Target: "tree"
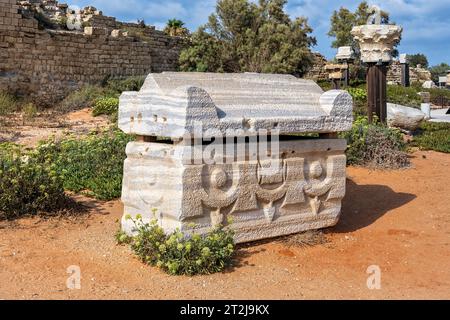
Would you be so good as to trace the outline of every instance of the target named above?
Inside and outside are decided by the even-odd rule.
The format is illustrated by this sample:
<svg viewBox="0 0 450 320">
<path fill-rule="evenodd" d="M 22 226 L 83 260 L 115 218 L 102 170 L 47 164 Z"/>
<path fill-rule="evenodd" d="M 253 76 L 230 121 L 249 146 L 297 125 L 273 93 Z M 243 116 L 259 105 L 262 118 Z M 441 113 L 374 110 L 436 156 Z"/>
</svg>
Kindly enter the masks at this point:
<svg viewBox="0 0 450 320">
<path fill-rule="evenodd" d="M 137 23 L 140 28 L 146 28 L 146 24 L 144 19 L 138 19 Z"/>
<path fill-rule="evenodd" d="M 407 56 L 410 66 L 415 67 L 417 67 L 417 65 L 420 65 L 425 68 L 428 68 L 429 65 L 427 57 L 423 54 L 417 53 L 418 54 L 408 55 Z"/>
<path fill-rule="evenodd" d="M 183 26 L 186 24 L 182 21 L 177 19 L 170 19 L 167 23 L 167 24 L 164 30 L 165 33 L 171 36 L 186 37 L 189 35 L 189 30 Z"/>
<path fill-rule="evenodd" d="M 440 76 L 445 76 L 450 69 L 450 65 L 446 63 L 441 63 L 441 64 L 434 66 L 430 68 L 430 71 L 432 75 L 432 79 L 436 84 L 438 81 Z"/>
<path fill-rule="evenodd" d="M 354 39 L 351 33 L 353 27 L 367 24 L 367 21 L 370 15 L 369 10 L 369 6 L 367 2 L 363 0 L 359 5 L 355 12 L 351 12 L 349 9 L 342 7 L 338 11 L 334 11 L 331 17 L 331 23 L 328 35 L 336 39 L 332 42 L 332 48 L 337 48 L 343 46 L 352 46 L 355 50 L 358 57 L 359 55 L 359 44 Z M 381 11 L 382 24 L 389 24 L 390 20 L 389 13 Z M 392 56 L 398 56 L 398 52 L 395 48 Z M 400 41 L 396 44 L 397 46 Z"/>
<path fill-rule="evenodd" d="M 283 73 L 301 75 L 312 65 L 313 59 L 310 47 L 316 44 L 315 38 L 309 35 L 312 31 L 304 17 L 300 17 L 293 20 L 285 13 L 284 8 L 287 0 L 260 0 L 258 4 L 247 0 L 219 0 L 216 7 L 216 12 L 209 17 L 208 23 L 192 34 L 190 46 L 181 53 L 180 60 L 180 68 L 185 71 L 235 72 Z"/>
</svg>

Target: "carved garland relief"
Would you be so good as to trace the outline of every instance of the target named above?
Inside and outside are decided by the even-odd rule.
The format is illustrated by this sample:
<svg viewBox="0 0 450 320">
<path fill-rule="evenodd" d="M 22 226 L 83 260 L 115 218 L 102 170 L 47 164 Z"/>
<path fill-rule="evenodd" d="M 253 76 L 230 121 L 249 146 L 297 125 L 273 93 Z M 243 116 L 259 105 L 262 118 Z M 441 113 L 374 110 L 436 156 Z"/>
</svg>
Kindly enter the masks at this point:
<svg viewBox="0 0 450 320">
<path fill-rule="evenodd" d="M 345 190 L 345 156 L 330 156 L 327 160 L 325 169 L 320 161 L 307 161 L 303 158 L 293 158 L 281 160 L 254 161 L 221 165 L 192 165 L 184 172 L 184 180 L 183 219 L 203 216 L 205 207 L 211 210 L 211 222 L 213 226 L 224 223 L 225 217 L 223 212 L 225 208 L 231 208 L 231 213 L 250 211 L 262 208 L 267 221 L 272 222 L 276 212 L 275 202 L 282 201 L 281 208 L 309 202 L 313 215 L 319 215 L 323 201 L 343 198 Z"/>
</svg>

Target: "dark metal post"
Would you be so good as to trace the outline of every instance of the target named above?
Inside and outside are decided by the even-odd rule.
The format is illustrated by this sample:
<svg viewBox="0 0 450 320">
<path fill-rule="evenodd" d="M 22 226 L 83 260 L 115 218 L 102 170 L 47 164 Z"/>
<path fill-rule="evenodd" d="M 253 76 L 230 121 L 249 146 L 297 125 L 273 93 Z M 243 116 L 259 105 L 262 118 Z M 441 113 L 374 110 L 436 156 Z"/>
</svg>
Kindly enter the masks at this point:
<svg viewBox="0 0 450 320">
<path fill-rule="evenodd" d="M 332 85 L 333 89 L 338 90 L 340 89 L 340 81 L 337 79 L 332 79 Z"/>
<path fill-rule="evenodd" d="M 402 63 L 401 66 L 401 73 L 402 71 L 401 78 L 401 85 L 405 87 L 409 87 L 410 85 L 410 73 L 409 64 L 407 63 Z"/>
<path fill-rule="evenodd" d="M 346 62 L 345 64 L 347 65 L 347 69 L 344 70 L 344 82 L 345 88 L 348 88 L 349 86 L 349 81 L 350 75 L 349 64 Z"/>
</svg>

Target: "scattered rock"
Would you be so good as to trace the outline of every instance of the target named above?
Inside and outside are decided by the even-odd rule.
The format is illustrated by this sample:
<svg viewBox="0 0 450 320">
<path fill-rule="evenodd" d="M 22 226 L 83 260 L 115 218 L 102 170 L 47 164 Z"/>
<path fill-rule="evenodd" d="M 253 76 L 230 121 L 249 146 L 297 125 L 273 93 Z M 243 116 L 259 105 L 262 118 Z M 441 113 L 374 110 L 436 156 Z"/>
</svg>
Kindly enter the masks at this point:
<svg viewBox="0 0 450 320">
<path fill-rule="evenodd" d="M 407 130 L 413 130 L 417 129 L 420 125 L 420 123 L 424 120 L 426 115 L 421 110 L 417 109 L 396 104 L 388 103 L 387 106 L 387 112 L 388 124 L 392 127 L 396 127 Z"/>
</svg>

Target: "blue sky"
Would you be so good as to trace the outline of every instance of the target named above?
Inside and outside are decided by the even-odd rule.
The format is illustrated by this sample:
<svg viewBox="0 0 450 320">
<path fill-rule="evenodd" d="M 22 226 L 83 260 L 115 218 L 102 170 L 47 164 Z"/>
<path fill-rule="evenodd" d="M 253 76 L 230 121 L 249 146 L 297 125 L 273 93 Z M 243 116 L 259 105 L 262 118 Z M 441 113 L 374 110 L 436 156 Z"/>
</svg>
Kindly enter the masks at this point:
<svg viewBox="0 0 450 320">
<path fill-rule="evenodd" d="M 401 53 L 423 53 L 427 55 L 432 66 L 444 61 L 450 64 L 450 0 L 369 0 L 369 4 L 375 4 L 391 14 L 391 19 L 404 28 L 403 39 L 399 49 Z M 154 25 L 161 29 L 169 18 L 177 18 L 185 21 L 189 30 L 194 30 L 200 25 L 206 23 L 208 16 L 214 11 L 216 0 L 201 0 L 195 1 L 181 0 L 66 0 L 69 4 L 81 7 L 92 4 L 106 15 L 114 16 L 123 21 L 135 21 L 143 18 L 147 24 Z M 286 9 L 292 17 L 306 16 L 314 30 L 314 35 L 319 42 L 313 50 L 318 51 L 331 59 L 335 54 L 335 50 L 330 47 L 332 39 L 327 36 L 329 21 L 332 12 L 342 6 L 354 10 L 360 1 L 342 0 L 289 0 Z"/>
</svg>

